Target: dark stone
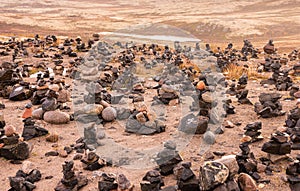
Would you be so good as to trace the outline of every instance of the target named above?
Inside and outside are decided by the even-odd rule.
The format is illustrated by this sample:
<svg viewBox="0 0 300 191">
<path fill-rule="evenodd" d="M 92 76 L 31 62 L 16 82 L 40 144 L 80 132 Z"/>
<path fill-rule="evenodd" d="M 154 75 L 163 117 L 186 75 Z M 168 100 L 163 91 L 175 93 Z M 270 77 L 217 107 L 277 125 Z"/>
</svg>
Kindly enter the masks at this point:
<svg viewBox="0 0 300 191">
<path fill-rule="evenodd" d="M 26 178 L 26 181 L 28 181 L 32 183 L 34 183 L 38 181 L 40 181 L 42 176 L 40 171 L 36 169 L 32 170 Z"/>
<path fill-rule="evenodd" d="M 17 191 L 26 191 L 26 186 L 24 185 L 25 181 L 26 180 L 22 177 L 9 177 L 10 185 L 12 188 L 13 189 Z"/>
<path fill-rule="evenodd" d="M 28 118 L 22 121 L 25 123 L 24 126 L 22 134 L 22 138 L 23 137 L 25 141 L 29 140 L 33 138 L 43 136 L 48 134 L 48 130 L 45 129 L 41 127 L 37 126 L 35 126 L 33 120 L 32 122 L 31 118 Z"/>
<path fill-rule="evenodd" d="M 164 183 L 160 173 L 156 170 L 150 170 L 152 171 L 148 171 L 145 176 L 144 176 L 142 180 L 144 180 L 140 183 L 141 189 L 143 191 L 160 191 L 160 189 L 163 185 L 164 187 Z"/>
<path fill-rule="evenodd" d="M 107 191 L 116 190 L 118 188 L 118 184 L 115 182 L 103 181 L 99 181 L 98 184 L 98 190 L 101 191 Z"/>
<path fill-rule="evenodd" d="M 199 182 L 199 180 L 195 178 L 195 175 L 194 178 L 191 179 L 187 181 L 179 181 L 178 186 L 178 188 L 182 191 L 200 191 Z"/>
<path fill-rule="evenodd" d="M 0 150 L 0 156 L 5 158 L 9 160 L 24 160 L 28 158 L 30 153 L 30 149 L 28 143 L 26 142 L 20 142 L 20 143 L 13 145 L 6 145 L 2 148 Z"/>
<path fill-rule="evenodd" d="M 25 87 L 21 86 L 17 86 L 19 87 L 15 87 L 12 91 L 9 96 L 9 99 L 13 101 L 22 101 L 27 99 L 30 97 L 27 94 L 27 93 L 25 89 Z"/>
<path fill-rule="evenodd" d="M 56 151 L 48 151 L 50 152 L 46 152 L 45 155 L 46 157 L 53 156 L 57 156 L 60 154 Z"/>
<path fill-rule="evenodd" d="M 291 152 L 291 147 L 290 143 L 282 143 L 284 144 L 277 143 L 273 141 L 269 141 L 271 142 L 266 142 L 262 147 L 262 151 L 272 154 L 276 154 L 281 155 L 287 154 Z"/>
</svg>

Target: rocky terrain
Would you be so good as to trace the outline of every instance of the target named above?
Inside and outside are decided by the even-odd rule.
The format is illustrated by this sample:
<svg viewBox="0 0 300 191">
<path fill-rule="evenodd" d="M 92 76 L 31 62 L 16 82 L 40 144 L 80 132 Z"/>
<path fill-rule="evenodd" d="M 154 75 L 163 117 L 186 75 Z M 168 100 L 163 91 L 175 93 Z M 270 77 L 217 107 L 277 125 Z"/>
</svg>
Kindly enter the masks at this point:
<svg viewBox="0 0 300 191">
<path fill-rule="evenodd" d="M 56 1 L 24 2 L 11 1 L 1 3 L 0 42 L 0 156 L 1 190 L 19 191 L 34 190 L 54 190 L 58 191 L 77 190 L 129 190 L 156 191 L 180 190 L 184 191 L 217 190 L 253 191 L 260 190 L 300 190 L 300 131 L 299 126 L 300 112 L 299 105 L 300 93 L 298 77 L 300 72 L 298 1 L 255 2 L 222 1 L 222 9 L 219 1 L 182 3 L 174 1 L 125 2 L 117 0 L 109 3 L 96 1 L 88 2 L 77 0 L 70 5 L 70 1 Z"/>
</svg>

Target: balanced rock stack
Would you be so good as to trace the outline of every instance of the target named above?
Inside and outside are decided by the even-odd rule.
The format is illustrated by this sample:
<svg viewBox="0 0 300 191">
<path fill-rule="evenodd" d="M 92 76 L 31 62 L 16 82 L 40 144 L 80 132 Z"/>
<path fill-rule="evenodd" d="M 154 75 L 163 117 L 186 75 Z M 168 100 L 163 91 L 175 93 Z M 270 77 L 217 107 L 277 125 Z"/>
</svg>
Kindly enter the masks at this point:
<svg viewBox="0 0 300 191">
<path fill-rule="evenodd" d="M 299 76 L 300 74 L 300 62 L 296 63 L 293 67 L 293 73 L 295 76 Z"/>
<path fill-rule="evenodd" d="M 259 102 L 255 103 L 255 106 L 254 111 L 263 118 L 269 118 L 274 117 L 281 116 L 285 114 L 286 113 L 282 111 L 282 105 L 279 100 L 282 97 L 281 94 L 277 93 L 261 93 L 259 96 Z"/>
<path fill-rule="evenodd" d="M 88 184 L 88 179 L 84 176 L 79 174 L 77 175 L 76 176 L 73 168 L 74 166 L 74 162 L 72 161 L 65 161 L 65 164 L 61 165 L 63 166 L 63 177 L 61 181 L 58 184 L 55 189 L 55 191 L 64 191 L 68 190 L 77 191 Z"/>
<path fill-rule="evenodd" d="M 247 124 L 245 128 L 244 129 L 245 131 L 244 135 L 247 136 L 251 137 L 251 142 L 255 142 L 258 141 L 263 140 L 263 137 L 261 135 L 262 123 L 260 122 L 255 122 Z"/>
<path fill-rule="evenodd" d="M 281 70 L 281 65 L 280 58 L 268 58 L 270 59 L 266 59 L 266 62 L 264 66 L 265 70 L 269 71 L 270 69 L 273 73 L 270 79 L 264 80 L 261 81 L 261 84 L 264 84 L 275 85 L 277 90 L 280 91 L 285 91 L 294 84 L 293 83 L 292 79 L 289 76 L 289 70 L 285 69 Z M 269 66 L 269 68 L 265 68 L 268 66 Z"/>
<path fill-rule="evenodd" d="M 35 126 L 35 122 L 31 117 L 23 120 L 24 124 L 23 132 L 22 133 L 22 137 L 23 137 L 25 141 L 29 140 L 33 138 L 43 136 L 48 134 L 48 130 L 45 129 L 36 125 Z"/>
<path fill-rule="evenodd" d="M 0 71 L 0 97 L 4 97 L 4 98 L 8 99 L 12 90 L 12 88 L 13 86 L 21 81 L 21 79 L 18 74 L 17 76 L 19 77 L 13 77 L 14 73 L 15 75 L 15 71 L 11 69 L 5 69 Z"/>
<path fill-rule="evenodd" d="M 247 98 L 248 94 L 248 89 L 247 91 L 246 86 L 248 82 L 248 76 L 244 74 L 239 78 L 237 88 L 237 93 L 236 97 L 238 98 L 238 102 L 242 104 L 248 104 L 252 105 L 251 101 Z"/>
<path fill-rule="evenodd" d="M 241 143 L 239 147 L 240 147 L 241 151 L 242 152 L 237 155 L 236 154 L 236 159 L 239 166 L 239 173 L 245 173 L 250 175 L 257 180 L 261 178 L 257 172 L 257 169 L 258 163 L 254 156 L 253 152 L 251 152 L 249 147 L 250 141 L 246 141 L 242 143 Z"/>
<path fill-rule="evenodd" d="M 182 159 L 178 152 L 176 150 L 176 144 L 172 141 L 168 140 L 170 141 L 165 142 L 164 145 L 164 149 L 158 153 L 156 159 L 155 159 L 157 164 L 159 165 L 160 173 L 163 175 L 168 175 L 173 173 L 173 170 L 176 165 L 180 162 L 182 161 Z"/>
<path fill-rule="evenodd" d="M 291 191 L 296 191 L 300 190 L 300 160 L 300 156 L 298 155 L 295 161 L 287 166 L 286 172 L 288 181 L 290 183 L 290 187 Z"/>
<path fill-rule="evenodd" d="M 98 183 L 98 190 L 101 191 L 119 190 L 126 191 L 132 191 L 134 186 L 129 181 L 124 174 L 119 174 L 117 177 L 116 175 L 111 173 L 107 174 L 108 173 L 102 173 L 100 179 L 100 180 Z"/>
<path fill-rule="evenodd" d="M 288 117 L 285 123 L 288 128 L 287 127 L 287 132 L 290 136 L 290 139 L 292 143 L 292 149 L 295 150 L 300 150 L 300 121 L 299 123 L 300 115 L 300 109 L 297 107 L 296 107 L 289 112 Z"/>
<path fill-rule="evenodd" d="M 165 104 L 170 104 L 168 103 L 172 100 L 178 99 L 179 94 L 173 87 L 169 85 L 163 84 L 161 88 L 158 91 L 158 96 L 161 102 L 163 102 Z"/>
<path fill-rule="evenodd" d="M 263 49 L 266 54 L 274 54 L 276 50 L 275 51 L 275 47 L 273 43 L 273 40 L 269 40 L 269 41 L 263 48 Z"/>
<path fill-rule="evenodd" d="M 37 187 L 33 184 L 36 182 L 40 181 L 42 176 L 40 171 L 36 169 L 26 168 L 28 169 L 23 168 L 25 169 L 20 170 L 17 172 L 15 177 L 9 177 L 9 178 L 11 189 L 8 190 L 11 191 L 31 191 L 35 189 Z M 27 164 L 26 162 L 25 164 Z M 24 167 L 24 164 L 23 165 Z M 24 172 L 25 171 L 27 172 Z"/>
<path fill-rule="evenodd" d="M 144 135 L 151 135 L 156 133 L 160 133 L 165 131 L 166 126 L 162 121 L 157 118 L 155 113 L 151 111 L 148 111 L 146 104 L 143 102 L 139 102 L 135 104 L 135 110 L 133 113 L 128 119 L 126 123 L 126 127 L 125 131 L 130 133 L 134 133 Z"/>
<path fill-rule="evenodd" d="M 143 178 L 141 184 L 140 182 L 141 190 L 144 191 L 160 191 L 162 186 L 164 186 L 164 182 L 161 175 L 159 171 L 155 170 L 151 170 L 150 172 L 149 170 Z"/>
<path fill-rule="evenodd" d="M 81 160 L 81 161 L 83 165 L 83 169 L 91 171 L 97 170 L 105 166 L 105 161 L 98 156 L 95 152 L 91 151 L 89 151 L 86 156 L 82 159 Z"/>
<path fill-rule="evenodd" d="M 4 127 L 4 133 L 3 135 L 1 131 L 0 138 L 0 157 L 3 157 L 9 160 L 24 160 L 28 158 L 30 153 L 30 147 L 28 143 L 24 141 L 20 141 L 20 137 L 16 132 L 16 131 L 15 127 L 11 125 L 8 125 Z"/>
<path fill-rule="evenodd" d="M 278 131 L 271 135 L 271 140 L 268 142 L 264 143 L 264 144 L 262 147 L 262 151 L 266 152 L 270 154 L 281 155 L 289 154 L 291 151 L 291 145 L 289 141 L 289 136 L 287 133 L 283 133 Z"/>
<path fill-rule="evenodd" d="M 189 162 L 181 162 L 173 169 L 175 176 L 176 176 L 178 188 L 182 191 L 200 191 L 199 184 L 199 180 L 190 168 L 191 168 L 191 163 Z"/>
</svg>

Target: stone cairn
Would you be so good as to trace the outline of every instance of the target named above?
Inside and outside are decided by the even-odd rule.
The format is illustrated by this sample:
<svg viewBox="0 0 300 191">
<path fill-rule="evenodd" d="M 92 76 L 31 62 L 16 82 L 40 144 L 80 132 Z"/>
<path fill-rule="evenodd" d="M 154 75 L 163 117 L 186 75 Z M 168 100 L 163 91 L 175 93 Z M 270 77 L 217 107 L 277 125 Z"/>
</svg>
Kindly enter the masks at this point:
<svg viewBox="0 0 300 191">
<path fill-rule="evenodd" d="M 251 141 L 252 143 L 255 142 L 263 140 L 263 137 L 261 135 L 262 123 L 260 122 L 255 122 L 247 124 L 245 128 L 243 129 L 245 130 L 244 135 L 247 136 L 251 137 Z"/>
<path fill-rule="evenodd" d="M 290 187 L 291 191 L 298 191 L 300 188 L 300 156 L 299 154 L 296 158 L 296 160 L 287 166 L 286 172 L 287 176 L 287 179 L 290 184 Z"/>
<path fill-rule="evenodd" d="M 295 49 L 296 50 L 293 50 L 290 54 L 289 52 L 288 57 L 290 60 L 291 61 L 298 60 L 296 59 L 300 60 L 300 51 Z"/>
<path fill-rule="evenodd" d="M 164 186 L 164 182 L 162 177 L 158 170 L 152 170 L 150 172 L 149 170 L 143 178 L 141 184 L 140 182 L 141 190 L 144 191 L 160 191 L 162 186 Z"/>
<path fill-rule="evenodd" d="M 110 173 L 102 173 L 100 177 L 100 179 L 98 183 L 98 190 L 101 191 L 119 190 L 126 191 L 132 191 L 134 187 L 126 177 L 124 174 L 119 174 L 118 176 L 114 174 Z"/>
<path fill-rule="evenodd" d="M 287 119 L 285 123 L 288 128 L 287 127 L 287 132 L 290 136 L 290 140 L 292 144 L 291 149 L 294 150 L 300 150 L 300 121 L 299 123 L 300 115 L 300 111 L 299 107 L 297 107 L 293 109 L 289 112 Z"/>
<path fill-rule="evenodd" d="M 40 127 L 36 125 L 35 126 L 35 121 L 32 119 L 31 114 L 27 114 L 31 112 L 31 105 L 29 104 L 27 104 L 25 108 L 25 111 L 23 115 L 23 118 L 26 118 L 22 121 L 24 122 L 24 126 L 22 134 L 22 138 L 23 137 L 25 141 L 29 140 L 33 138 L 43 136 L 48 134 L 48 130 L 47 130 L 44 128 Z"/>
<path fill-rule="evenodd" d="M 40 181 L 42 176 L 40 171 L 36 169 L 32 169 L 28 168 L 29 169 L 20 170 L 17 172 L 15 177 L 9 177 L 10 184 L 11 188 L 10 187 L 9 191 L 31 191 L 35 189 L 37 187 L 33 184 L 36 182 Z"/>
<path fill-rule="evenodd" d="M 88 184 L 88 180 L 85 176 L 81 175 L 80 174 L 76 175 L 73 168 L 74 164 L 74 162 L 72 161 L 67 161 L 62 165 L 63 169 L 63 177 L 61 181 L 58 184 L 55 189 L 55 191 L 61 191 L 72 190 L 77 191 L 79 190 Z"/>
<path fill-rule="evenodd" d="M 255 179 L 255 180 L 259 180 L 260 179 L 260 175 L 257 172 L 258 161 L 256 159 L 253 152 L 251 152 L 249 145 L 251 144 L 250 140 L 246 140 L 242 143 L 241 143 L 239 147 L 240 147 L 241 151 L 236 157 L 237 162 L 239 166 L 239 173 L 245 173 L 249 175 Z"/>
<path fill-rule="evenodd" d="M 87 151 L 87 152 L 86 156 L 82 159 L 81 160 L 83 167 L 84 170 L 87 170 L 92 171 L 97 170 L 105 166 L 106 165 L 105 161 L 98 156 L 95 152 L 91 151 Z"/>
<path fill-rule="evenodd" d="M 247 98 L 248 94 L 248 90 L 246 88 L 247 82 L 248 84 L 248 79 L 247 75 L 244 74 L 239 78 L 237 88 L 237 93 L 236 97 L 238 98 L 238 102 L 242 104 L 248 104 L 252 105 L 251 101 Z"/>
<path fill-rule="evenodd" d="M 21 140 L 19 135 L 16 132 L 16 130 L 14 126 L 10 125 L 6 125 L 2 130 L 0 128 L 0 157 L 3 157 L 9 160 L 24 160 L 28 158 L 30 153 L 30 147 L 28 143 L 24 141 Z"/>
<path fill-rule="evenodd" d="M 281 131 L 277 131 L 271 135 L 271 140 L 268 142 L 264 143 L 264 144 L 262 147 L 262 151 L 263 151 L 270 154 L 277 155 L 283 155 L 291 153 L 291 144 L 289 141 L 289 136 L 287 133 L 279 132 Z"/>
<path fill-rule="evenodd" d="M 158 153 L 156 158 L 156 162 L 159 166 L 160 173 L 163 175 L 168 175 L 173 173 L 173 170 L 176 165 L 180 162 L 182 161 L 182 159 L 178 152 L 176 150 L 176 144 L 172 141 L 168 141 L 164 143 L 164 149 Z"/>
<path fill-rule="evenodd" d="M 255 103 L 254 107 L 255 105 L 254 111 L 263 118 L 269 118 L 274 117 L 281 116 L 285 114 L 286 113 L 282 111 L 282 105 L 279 100 L 282 97 L 281 94 L 277 93 L 261 93 L 259 96 L 259 102 Z"/>
<path fill-rule="evenodd" d="M 128 119 L 126 123 L 126 127 L 125 131 L 130 133 L 134 133 L 144 135 L 149 135 L 157 133 L 160 133 L 165 131 L 166 125 L 161 120 L 157 118 L 155 112 L 148 109 L 146 104 L 143 102 L 138 102 L 134 104 L 135 108 L 133 112 Z"/>
<path fill-rule="evenodd" d="M 270 71 L 274 73 L 272 75 L 270 79 L 260 81 L 262 82 L 260 83 L 263 84 L 275 85 L 276 89 L 279 91 L 286 91 L 293 85 L 293 81 L 292 80 L 289 76 L 289 69 L 282 69 L 281 71 L 282 63 L 285 63 L 285 61 L 281 61 L 280 58 L 266 58 L 266 60 L 263 66 L 264 67 L 264 71 Z"/>
<path fill-rule="evenodd" d="M 199 180 L 196 176 L 191 169 L 191 163 L 189 162 L 182 162 L 178 164 L 173 170 L 176 177 L 177 183 L 178 188 L 182 191 L 200 191 L 199 184 Z"/>
</svg>

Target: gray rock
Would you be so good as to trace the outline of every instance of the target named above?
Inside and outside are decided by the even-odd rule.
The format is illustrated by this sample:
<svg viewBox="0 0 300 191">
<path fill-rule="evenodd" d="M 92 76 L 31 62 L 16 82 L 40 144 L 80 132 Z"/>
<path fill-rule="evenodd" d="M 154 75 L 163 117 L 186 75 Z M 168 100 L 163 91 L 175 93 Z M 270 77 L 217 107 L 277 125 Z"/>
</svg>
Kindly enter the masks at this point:
<svg viewBox="0 0 300 191">
<path fill-rule="evenodd" d="M 51 97 L 48 97 L 43 101 L 42 106 L 43 111 L 54 111 L 57 107 L 57 101 L 56 99 Z"/>
<path fill-rule="evenodd" d="M 209 131 L 207 131 L 203 136 L 203 138 L 204 142 L 211 145 L 215 143 L 215 134 L 213 132 Z"/>
<path fill-rule="evenodd" d="M 196 116 L 192 113 L 188 113 L 190 114 L 185 115 L 181 120 L 178 127 L 178 130 L 189 134 L 202 134 L 207 130 L 208 124 L 208 118 L 201 116 L 200 118 Z"/>
<path fill-rule="evenodd" d="M 20 101 L 25 100 L 29 98 L 28 92 L 26 91 L 25 87 L 21 86 L 17 86 L 16 88 L 15 86 L 9 96 L 9 99 L 13 101 Z"/>
</svg>

